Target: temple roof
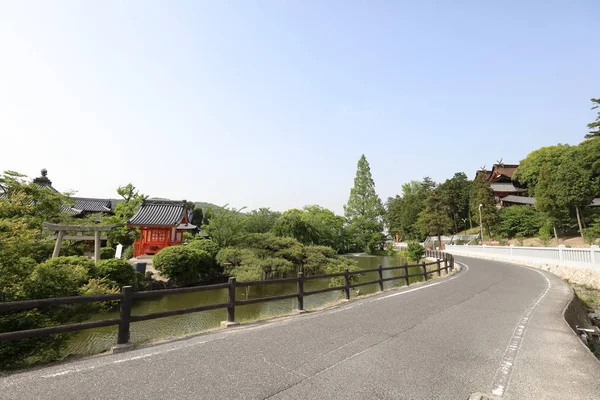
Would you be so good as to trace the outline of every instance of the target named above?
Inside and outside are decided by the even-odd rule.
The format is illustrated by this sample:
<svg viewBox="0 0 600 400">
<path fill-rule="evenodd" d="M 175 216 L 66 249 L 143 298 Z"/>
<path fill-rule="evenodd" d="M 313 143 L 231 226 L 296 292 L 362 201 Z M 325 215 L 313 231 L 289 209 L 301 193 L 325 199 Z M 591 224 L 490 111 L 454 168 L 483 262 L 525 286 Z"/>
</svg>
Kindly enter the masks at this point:
<svg viewBox="0 0 600 400">
<path fill-rule="evenodd" d="M 504 203 L 522 204 L 527 205 L 534 205 L 536 201 L 534 197 L 517 196 L 513 195 L 509 195 L 502 198 L 501 201 Z"/>
<path fill-rule="evenodd" d="M 104 213 L 108 213 L 112 212 L 112 203 L 110 199 L 85 198 L 81 197 L 71 197 L 70 199 L 74 201 L 74 203 L 72 206 L 66 205 L 61 207 L 61 211 L 70 214 L 76 215 L 84 213 L 96 213 L 100 212 Z"/>
<path fill-rule="evenodd" d="M 159 199 L 148 199 L 143 201 L 143 202 L 139 209 L 131 219 L 127 221 L 127 225 L 138 226 L 170 226 L 174 227 L 179 226 L 187 215 L 186 201 L 174 201 Z"/>
<path fill-rule="evenodd" d="M 47 171 L 45 168 L 41 170 L 41 176 L 34 179 L 33 182 L 34 183 L 42 187 L 45 187 L 50 189 L 55 192 L 59 192 L 52 186 L 52 182 L 47 176 Z"/>
<path fill-rule="evenodd" d="M 495 192 L 515 192 L 520 193 L 525 192 L 528 190 L 515 187 L 513 183 L 491 183 L 490 185 L 491 189 Z"/>
<path fill-rule="evenodd" d="M 517 164 L 494 164 L 489 176 L 488 179 L 490 182 L 494 182 L 504 178 L 503 180 L 510 181 L 514 173 L 519 165 Z"/>
</svg>

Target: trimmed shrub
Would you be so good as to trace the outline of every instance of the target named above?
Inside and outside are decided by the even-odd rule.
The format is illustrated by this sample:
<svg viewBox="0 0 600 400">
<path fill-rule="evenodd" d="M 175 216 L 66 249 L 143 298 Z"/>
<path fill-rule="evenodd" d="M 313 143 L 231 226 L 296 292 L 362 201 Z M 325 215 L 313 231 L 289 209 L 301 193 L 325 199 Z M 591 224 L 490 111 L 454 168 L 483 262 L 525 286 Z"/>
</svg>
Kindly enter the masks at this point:
<svg viewBox="0 0 600 400">
<path fill-rule="evenodd" d="M 206 251 L 190 248 L 186 246 L 179 245 L 167 247 L 159 251 L 153 258 L 153 266 L 164 276 L 168 278 L 172 278 L 180 285 L 188 285 L 208 279 L 214 272 L 214 263 L 210 255 Z"/>
<path fill-rule="evenodd" d="M 116 253 L 115 249 L 111 247 L 104 247 L 100 249 L 100 259 L 103 260 L 112 259 L 115 257 L 115 253 Z"/>
<path fill-rule="evenodd" d="M 120 287 L 130 285 L 135 285 L 136 281 L 136 271 L 130 263 L 121 259 L 112 258 L 99 261 L 97 264 L 97 272 L 99 277 L 105 278 L 114 286 Z"/>
<path fill-rule="evenodd" d="M 217 244 L 213 241 L 209 239 L 200 239 L 198 240 L 191 240 L 187 245 L 188 248 L 205 251 L 212 257 L 216 257 L 217 253 L 219 252 L 219 248 Z"/>
</svg>

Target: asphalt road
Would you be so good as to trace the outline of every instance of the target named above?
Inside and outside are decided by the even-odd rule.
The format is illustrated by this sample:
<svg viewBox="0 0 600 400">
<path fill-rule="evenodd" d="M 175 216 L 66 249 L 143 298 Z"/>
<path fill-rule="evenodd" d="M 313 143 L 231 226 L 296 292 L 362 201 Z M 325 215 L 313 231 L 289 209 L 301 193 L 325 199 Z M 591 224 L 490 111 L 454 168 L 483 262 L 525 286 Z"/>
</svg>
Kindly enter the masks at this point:
<svg viewBox="0 0 600 400">
<path fill-rule="evenodd" d="M 555 276 L 536 270 L 498 262 L 457 257 L 469 267 L 454 276 L 347 303 L 336 308 L 203 335 L 144 348 L 121 354 L 101 356 L 12 375 L 0 379 L 0 399 L 351 399 L 468 399 L 473 392 L 496 393 L 506 399 L 600 399 L 600 364 L 583 345 L 562 318 L 562 311 L 571 297 L 569 287 Z"/>
</svg>

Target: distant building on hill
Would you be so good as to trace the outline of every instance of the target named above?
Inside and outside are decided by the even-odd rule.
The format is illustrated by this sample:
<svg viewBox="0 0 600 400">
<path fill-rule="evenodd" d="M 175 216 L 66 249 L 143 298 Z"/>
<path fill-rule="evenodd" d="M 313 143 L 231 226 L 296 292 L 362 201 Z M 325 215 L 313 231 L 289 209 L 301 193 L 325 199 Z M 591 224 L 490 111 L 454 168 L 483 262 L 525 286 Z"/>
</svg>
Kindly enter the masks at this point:
<svg viewBox="0 0 600 400">
<path fill-rule="evenodd" d="M 517 164 L 510 164 L 498 163 L 493 165 L 492 171 L 483 169 L 476 172 L 476 178 L 482 179 L 489 182 L 491 188 L 498 207 L 503 206 L 502 199 L 508 196 L 512 198 L 524 196 L 527 191 L 527 189 L 520 188 L 515 186 L 512 180 L 512 177 L 519 165 Z"/>
<path fill-rule="evenodd" d="M 501 163 L 494 164 L 492 170 L 481 169 L 476 172 L 476 178 L 482 179 L 489 182 L 498 208 L 516 205 L 523 205 L 534 206 L 536 201 L 535 197 L 530 197 L 526 196 L 527 189 L 517 187 L 511 179 L 520 164 L 505 164 Z M 592 207 L 600 207 L 600 198 L 595 198 L 590 205 Z"/>
</svg>

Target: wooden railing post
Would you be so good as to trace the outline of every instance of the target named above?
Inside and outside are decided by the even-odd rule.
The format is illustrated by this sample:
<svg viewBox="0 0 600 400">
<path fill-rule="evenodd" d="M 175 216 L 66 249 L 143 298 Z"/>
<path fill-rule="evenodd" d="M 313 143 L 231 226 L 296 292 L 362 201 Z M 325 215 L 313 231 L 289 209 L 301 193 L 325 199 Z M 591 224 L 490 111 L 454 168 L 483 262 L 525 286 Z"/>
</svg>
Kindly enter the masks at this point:
<svg viewBox="0 0 600 400">
<path fill-rule="evenodd" d="M 378 281 L 379 286 L 379 290 L 382 291 L 384 290 L 383 281 L 383 274 L 382 265 L 378 265 L 378 275 L 379 283 Z"/>
<path fill-rule="evenodd" d="M 228 323 L 235 323 L 235 312 L 236 290 L 236 277 L 230 277 L 228 281 L 229 285 L 228 290 L 228 302 L 227 313 L 228 311 L 227 320 Z"/>
<path fill-rule="evenodd" d="M 446 257 L 444 257 L 444 269 L 446 274 L 448 274 L 448 266 L 449 268 L 448 258 Z"/>
<path fill-rule="evenodd" d="M 438 257 L 437 262 L 437 272 L 439 278 L 441 275 L 441 261 Z"/>
<path fill-rule="evenodd" d="M 349 271 L 347 267 L 345 270 L 344 268 L 344 285 L 345 299 L 348 300 L 350 299 L 350 282 Z"/>
<path fill-rule="evenodd" d="M 406 285 L 407 286 L 409 286 L 409 274 L 408 265 L 405 265 L 404 268 L 405 273 L 404 277 Z"/>
<path fill-rule="evenodd" d="M 422 263 L 422 264 L 424 280 L 426 281 L 428 280 L 427 273 L 427 267 L 425 262 Z"/>
<path fill-rule="evenodd" d="M 298 295 L 297 299 L 298 305 L 297 309 L 302 312 L 304 309 L 303 296 L 304 298 L 304 281 L 303 272 L 299 271 L 301 272 L 298 272 L 297 289 L 297 293 Z"/>
<path fill-rule="evenodd" d="M 132 286 L 123 286 L 122 289 L 122 297 L 120 301 L 120 320 L 119 325 L 118 332 L 117 345 L 123 345 L 129 343 L 131 314 L 132 296 L 133 290 Z"/>
<path fill-rule="evenodd" d="M 453 271 L 454 269 L 454 256 L 452 255 L 450 259 L 450 271 Z"/>
</svg>

